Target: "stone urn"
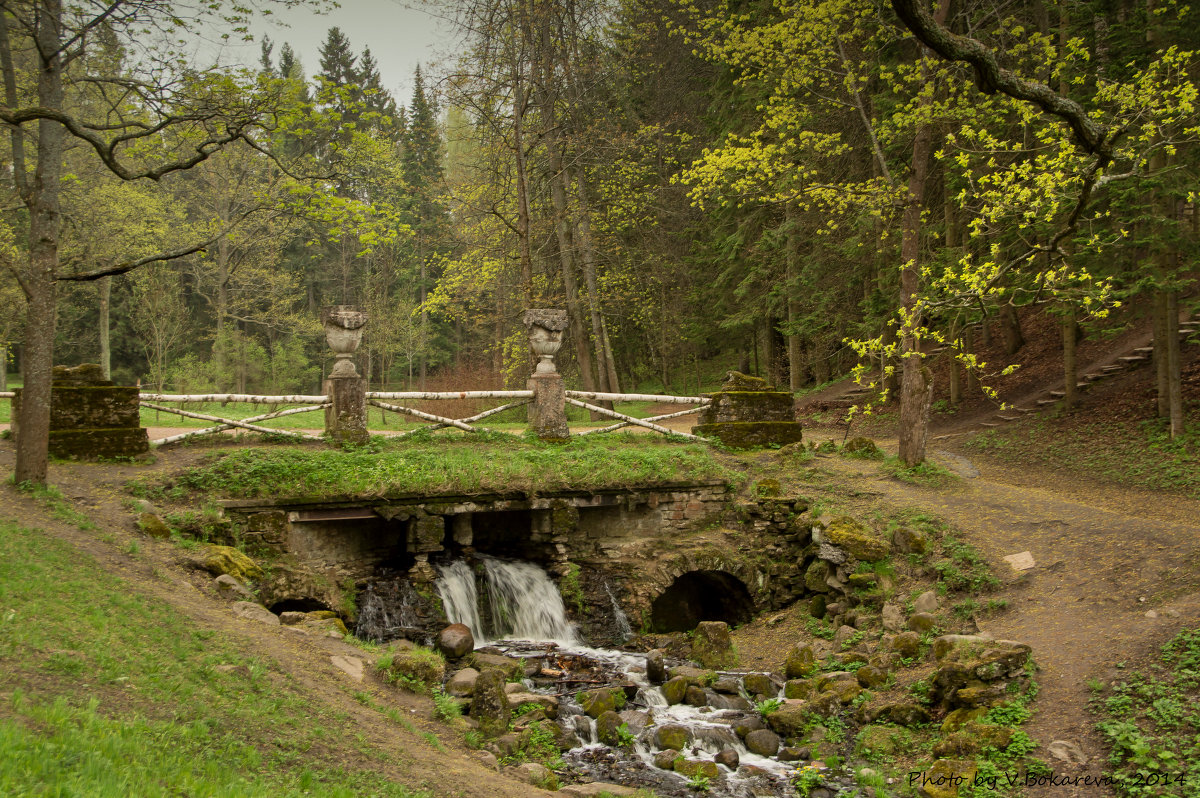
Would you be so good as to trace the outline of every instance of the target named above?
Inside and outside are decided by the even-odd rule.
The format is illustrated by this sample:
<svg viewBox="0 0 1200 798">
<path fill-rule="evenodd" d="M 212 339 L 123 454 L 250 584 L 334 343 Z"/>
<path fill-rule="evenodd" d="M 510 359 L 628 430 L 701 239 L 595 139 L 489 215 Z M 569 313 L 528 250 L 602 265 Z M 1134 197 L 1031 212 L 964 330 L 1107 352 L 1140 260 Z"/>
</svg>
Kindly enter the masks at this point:
<svg viewBox="0 0 1200 798">
<path fill-rule="evenodd" d="M 352 306 L 338 305 L 327 309 L 323 316 L 323 321 L 327 342 L 338 358 L 328 377 L 358 377 L 357 371 L 351 357 L 360 344 L 364 327 L 368 319 L 366 313 Z"/>
<path fill-rule="evenodd" d="M 525 312 L 523 320 L 528 329 L 529 340 L 532 351 L 539 358 L 534 374 L 549 374 L 558 373 L 553 358 L 562 345 L 562 335 L 567 326 L 567 311 L 559 309 L 530 309 Z"/>
</svg>

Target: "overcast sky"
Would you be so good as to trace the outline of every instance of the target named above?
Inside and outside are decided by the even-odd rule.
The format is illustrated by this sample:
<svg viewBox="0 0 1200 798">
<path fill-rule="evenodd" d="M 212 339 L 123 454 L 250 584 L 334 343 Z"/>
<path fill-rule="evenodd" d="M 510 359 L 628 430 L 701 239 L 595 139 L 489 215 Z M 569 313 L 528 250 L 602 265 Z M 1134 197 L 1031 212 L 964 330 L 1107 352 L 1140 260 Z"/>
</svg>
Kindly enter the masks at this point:
<svg viewBox="0 0 1200 798">
<path fill-rule="evenodd" d="M 275 44 L 274 52 L 276 59 L 284 41 L 289 43 L 301 59 L 306 75 L 310 78 L 319 70 L 319 50 L 330 27 L 337 26 L 349 40 L 356 56 L 367 46 L 378 63 L 384 86 L 391 91 L 399 104 L 409 106 L 412 90 L 412 75 L 417 66 L 430 64 L 446 54 L 452 39 L 447 24 L 399 0 L 340 0 L 340 7 L 319 16 L 308 9 L 275 7 L 272 21 L 260 19 L 254 26 L 255 37 L 260 40 L 265 33 Z M 259 43 L 241 59 L 248 63 L 257 63 Z"/>
</svg>

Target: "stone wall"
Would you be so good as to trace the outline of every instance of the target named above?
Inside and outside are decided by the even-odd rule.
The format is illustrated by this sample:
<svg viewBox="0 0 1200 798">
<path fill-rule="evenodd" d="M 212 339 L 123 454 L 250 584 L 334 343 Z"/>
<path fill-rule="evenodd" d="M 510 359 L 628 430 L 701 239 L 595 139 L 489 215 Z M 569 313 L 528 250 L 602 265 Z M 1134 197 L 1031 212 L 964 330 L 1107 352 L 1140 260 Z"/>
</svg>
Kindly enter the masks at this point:
<svg viewBox="0 0 1200 798">
<path fill-rule="evenodd" d="M 127 457 L 143 454 L 149 450 L 148 434 L 139 424 L 139 388 L 132 386 L 117 386 L 105 379 L 99 365 L 87 364 L 76 367 L 55 366 L 53 371 L 51 395 L 49 443 L 49 454 L 63 459 Z M 20 432 L 18 422 L 22 390 L 16 389 L 13 401 L 13 436 L 18 439 Z"/>
</svg>

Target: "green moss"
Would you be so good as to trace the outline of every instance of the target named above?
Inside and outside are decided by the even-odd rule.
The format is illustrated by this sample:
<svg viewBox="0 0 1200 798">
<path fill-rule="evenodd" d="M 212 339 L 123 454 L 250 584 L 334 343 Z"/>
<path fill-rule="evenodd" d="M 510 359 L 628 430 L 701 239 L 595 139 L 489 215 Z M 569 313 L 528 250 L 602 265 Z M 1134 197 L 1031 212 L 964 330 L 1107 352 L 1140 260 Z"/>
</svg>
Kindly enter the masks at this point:
<svg viewBox="0 0 1200 798">
<path fill-rule="evenodd" d="M 856 521 L 848 516 L 841 516 L 833 520 L 824 530 L 829 542 L 846 550 L 851 556 L 863 561 L 874 561 L 884 559 L 891 550 L 888 542 L 876 536 Z"/>
<path fill-rule="evenodd" d="M 768 422 L 724 422 L 703 424 L 693 428 L 694 434 L 718 439 L 727 447 L 733 449 L 745 449 L 769 446 L 778 447 L 802 441 L 802 427 L 794 422 L 770 421 Z"/>
</svg>

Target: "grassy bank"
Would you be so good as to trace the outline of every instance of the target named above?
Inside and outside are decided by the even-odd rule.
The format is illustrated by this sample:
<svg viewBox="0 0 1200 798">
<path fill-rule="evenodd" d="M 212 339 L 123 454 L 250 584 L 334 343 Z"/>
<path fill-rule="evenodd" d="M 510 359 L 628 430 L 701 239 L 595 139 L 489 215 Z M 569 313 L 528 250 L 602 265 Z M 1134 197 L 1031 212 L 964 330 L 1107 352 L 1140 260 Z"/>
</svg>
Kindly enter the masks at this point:
<svg viewBox="0 0 1200 798">
<path fill-rule="evenodd" d="M 203 463 L 172 477 L 147 480 L 134 489 L 147 496 L 167 495 L 174 498 L 197 494 L 226 498 L 252 498 L 261 496 L 322 498 L 365 497 L 419 493 L 474 493 L 518 490 L 599 489 L 626 486 L 714 480 L 737 481 L 738 475 L 723 464 L 706 445 L 676 442 L 646 435 L 610 435 L 571 440 L 562 444 L 549 444 L 525 437 L 486 435 L 426 435 L 398 441 L 375 440 L 367 450 L 345 451 L 300 447 L 259 448 L 216 452 Z"/>
<path fill-rule="evenodd" d="M 0 763 L 0 795 L 160 796 L 373 795 L 409 798 L 426 795 L 398 783 L 394 775 L 403 755 L 357 736 L 349 718 L 310 700 L 291 676 L 220 635 L 197 627 L 167 605 L 138 593 L 78 551 L 38 531 L 0 522 Z"/>
</svg>

